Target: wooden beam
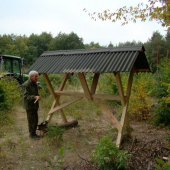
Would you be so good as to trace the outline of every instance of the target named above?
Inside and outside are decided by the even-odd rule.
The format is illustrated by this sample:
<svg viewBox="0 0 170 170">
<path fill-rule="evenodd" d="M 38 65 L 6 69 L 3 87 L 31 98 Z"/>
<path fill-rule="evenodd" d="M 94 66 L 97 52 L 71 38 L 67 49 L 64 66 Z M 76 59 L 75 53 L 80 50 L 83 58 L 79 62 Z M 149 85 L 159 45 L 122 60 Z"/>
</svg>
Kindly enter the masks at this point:
<svg viewBox="0 0 170 170">
<path fill-rule="evenodd" d="M 133 71 L 131 71 L 129 76 L 127 89 L 126 94 L 127 98 L 126 96 L 126 103 L 124 107 L 123 108 L 121 119 L 120 124 L 122 125 L 122 129 L 126 123 L 127 128 L 127 132 L 130 137 L 131 134 L 129 122 L 129 118 L 127 112 L 129 102 L 131 91 L 133 79 L 134 71 L 134 69 L 131 70 Z M 119 130 L 117 139 L 116 144 L 119 148 L 121 143 L 122 137 L 122 133 L 124 132 L 120 131 Z"/>
<path fill-rule="evenodd" d="M 125 99 L 122 85 L 120 74 L 120 72 L 118 72 L 114 74 L 116 78 L 117 85 L 119 93 L 121 100 L 122 108 L 125 104 Z"/>
<path fill-rule="evenodd" d="M 92 84 L 90 92 L 92 93 L 90 94 L 95 94 L 98 82 L 98 81 L 100 74 L 101 73 L 95 73 L 94 75 Z"/>
<path fill-rule="evenodd" d="M 140 72 L 150 72 L 150 69 L 137 69 L 139 73 Z"/>
<path fill-rule="evenodd" d="M 116 100 L 120 101 L 121 100 L 120 96 L 117 96 L 105 94 L 92 94 L 92 96 L 91 94 L 92 98 L 97 99 L 103 99 L 112 100 Z M 85 94 L 85 93 L 72 92 L 62 91 L 55 91 L 56 95 L 59 96 L 63 96 L 61 95 L 66 96 L 81 97 L 86 97 Z"/>
<path fill-rule="evenodd" d="M 54 101 L 52 105 L 51 109 L 57 106 L 58 105 L 60 105 L 59 100 L 60 97 L 56 95 L 56 94 L 53 87 L 52 86 L 52 85 L 47 74 L 43 74 L 44 79 L 50 92 L 54 99 Z M 65 124 L 67 121 L 66 116 L 65 116 L 63 111 L 61 110 L 60 109 L 60 114 L 62 118 L 62 119 L 64 122 Z M 46 120 L 49 122 L 51 121 L 52 115 L 48 116 Z M 66 83 L 60 83 L 63 85 L 60 85 L 60 89 L 63 89 L 65 84 Z M 63 82 L 64 82 L 66 76 L 65 75 Z"/>
<path fill-rule="evenodd" d="M 79 100 L 83 98 L 76 98 L 68 102 L 54 108 L 49 111 L 48 115 L 52 114 L 57 111 L 73 103 L 74 103 Z"/>
<path fill-rule="evenodd" d="M 62 91 L 55 91 L 56 95 L 61 96 L 66 96 L 79 97 L 86 97 L 85 94 L 85 93 L 74 92 Z"/>
<path fill-rule="evenodd" d="M 132 86 L 133 80 L 133 78 L 135 71 L 136 70 L 132 69 L 129 75 L 129 78 L 127 88 L 126 94 L 127 98 L 126 100 L 127 102 L 127 108 L 129 104 L 129 101 L 131 93 Z M 131 136 L 131 132 L 130 128 L 129 117 L 128 112 L 125 118 L 125 123 L 127 127 L 127 133 L 130 137 Z"/>
<path fill-rule="evenodd" d="M 69 74 L 67 72 L 64 76 L 63 80 L 62 81 L 58 90 L 61 91 L 63 90 L 67 80 L 69 76 Z"/>
<path fill-rule="evenodd" d="M 107 115 L 113 123 L 117 128 L 119 131 L 122 131 L 122 126 L 121 125 L 115 116 L 111 113 L 107 107 L 103 102 L 101 99 L 96 99 L 102 108 L 102 109 Z"/>
<path fill-rule="evenodd" d="M 43 73 L 42 75 L 43 75 L 45 81 L 50 92 L 54 99 L 56 98 L 56 95 L 51 83 L 47 74 Z"/>
<path fill-rule="evenodd" d="M 92 99 L 88 86 L 85 78 L 84 73 L 78 73 L 79 78 L 84 91 L 85 95 L 88 100 L 92 100 Z"/>
</svg>

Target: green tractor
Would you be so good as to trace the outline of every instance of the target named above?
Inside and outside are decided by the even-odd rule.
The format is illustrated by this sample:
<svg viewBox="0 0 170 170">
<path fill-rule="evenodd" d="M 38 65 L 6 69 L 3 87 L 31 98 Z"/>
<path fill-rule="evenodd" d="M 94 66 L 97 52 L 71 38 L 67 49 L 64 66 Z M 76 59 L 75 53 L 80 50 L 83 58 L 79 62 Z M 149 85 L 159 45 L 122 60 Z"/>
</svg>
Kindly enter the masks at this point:
<svg viewBox="0 0 170 170">
<path fill-rule="evenodd" d="M 23 74 L 23 59 L 21 57 L 9 55 L 0 55 L 0 80 L 3 77 L 11 77 L 16 79 L 20 85 L 24 83 L 29 77 L 27 74 Z"/>
</svg>

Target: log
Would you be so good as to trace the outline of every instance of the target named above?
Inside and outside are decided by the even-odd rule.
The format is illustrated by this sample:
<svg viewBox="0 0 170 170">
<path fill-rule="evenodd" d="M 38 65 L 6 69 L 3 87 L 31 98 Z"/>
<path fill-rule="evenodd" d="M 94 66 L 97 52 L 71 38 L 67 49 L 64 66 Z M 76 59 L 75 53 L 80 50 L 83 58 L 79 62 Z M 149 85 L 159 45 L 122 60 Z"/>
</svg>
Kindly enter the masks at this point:
<svg viewBox="0 0 170 170">
<path fill-rule="evenodd" d="M 63 128 L 67 129 L 75 127 L 78 125 L 78 121 L 76 120 L 72 120 L 72 121 L 59 125 L 59 128 Z"/>
</svg>

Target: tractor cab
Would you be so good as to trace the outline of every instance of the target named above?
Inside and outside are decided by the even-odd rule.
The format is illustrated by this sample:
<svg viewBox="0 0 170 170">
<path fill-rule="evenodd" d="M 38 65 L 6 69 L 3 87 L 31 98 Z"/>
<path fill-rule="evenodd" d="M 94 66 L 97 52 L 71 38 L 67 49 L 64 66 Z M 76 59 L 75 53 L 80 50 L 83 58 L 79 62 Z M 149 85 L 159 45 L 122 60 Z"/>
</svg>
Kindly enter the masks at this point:
<svg viewBox="0 0 170 170">
<path fill-rule="evenodd" d="M 23 65 L 23 61 L 21 57 L 9 55 L 0 55 L 0 78 L 3 77 L 12 77 L 16 79 L 19 83 L 20 84 L 22 84 L 24 82 L 28 79 L 28 75 L 23 75 L 21 69 L 22 71 Z"/>
</svg>

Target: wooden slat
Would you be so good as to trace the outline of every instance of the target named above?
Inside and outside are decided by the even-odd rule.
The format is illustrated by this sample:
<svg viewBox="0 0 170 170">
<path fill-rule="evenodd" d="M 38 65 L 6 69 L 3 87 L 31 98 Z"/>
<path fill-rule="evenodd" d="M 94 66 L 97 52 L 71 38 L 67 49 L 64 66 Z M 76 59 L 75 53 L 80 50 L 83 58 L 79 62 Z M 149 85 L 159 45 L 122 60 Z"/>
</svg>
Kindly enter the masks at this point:
<svg viewBox="0 0 170 170">
<path fill-rule="evenodd" d="M 100 74 L 101 73 L 95 73 L 94 75 L 92 84 L 90 92 L 92 93 L 90 94 L 95 94 L 98 82 L 98 81 Z"/>
<path fill-rule="evenodd" d="M 88 100 L 92 100 L 92 99 L 88 86 L 85 78 L 84 73 L 79 73 L 78 75 L 82 86 L 86 97 Z"/>
<path fill-rule="evenodd" d="M 56 107 L 49 111 L 48 115 L 52 114 L 57 111 L 73 103 L 74 103 L 79 100 L 83 98 L 77 98 L 61 105 Z"/>
<path fill-rule="evenodd" d="M 121 125 L 115 116 L 111 113 L 107 107 L 103 102 L 102 100 L 98 99 L 96 99 L 102 108 L 102 109 L 107 115 L 113 123 L 117 128 L 119 131 L 122 131 L 122 126 Z"/>
<path fill-rule="evenodd" d="M 116 100 L 120 101 L 120 99 L 121 101 L 120 96 L 117 96 L 105 94 L 92 94 L 91 96 L 95 99 L 103 99 L 112 100 Z M 62 91 L 55 91 L 56 95 L 60 96 L 64 95 L 62 96 L 66 96 L 81 97 L 85 97 L 85 93 L 72 92 Z"/>
</svg>

